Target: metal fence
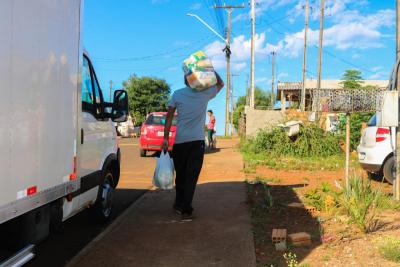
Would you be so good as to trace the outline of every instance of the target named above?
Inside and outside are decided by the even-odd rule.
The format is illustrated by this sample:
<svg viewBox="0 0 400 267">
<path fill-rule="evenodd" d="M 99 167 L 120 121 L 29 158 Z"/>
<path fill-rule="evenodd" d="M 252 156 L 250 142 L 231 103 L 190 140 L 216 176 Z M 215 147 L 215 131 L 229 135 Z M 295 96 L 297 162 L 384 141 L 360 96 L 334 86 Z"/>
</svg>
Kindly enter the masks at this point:
<svg viewBox="0 0 400 267">
<path fill-rule="evenodd" d="M 356 112 L 369 112 L 380 111 L 382 108 L 385 89 L 379 89 L 362 88 L 358 89 L 314 89 L 310 90 L 312 98 L 312 111 L 333 112 L 353 113 Z"/>
</svg>

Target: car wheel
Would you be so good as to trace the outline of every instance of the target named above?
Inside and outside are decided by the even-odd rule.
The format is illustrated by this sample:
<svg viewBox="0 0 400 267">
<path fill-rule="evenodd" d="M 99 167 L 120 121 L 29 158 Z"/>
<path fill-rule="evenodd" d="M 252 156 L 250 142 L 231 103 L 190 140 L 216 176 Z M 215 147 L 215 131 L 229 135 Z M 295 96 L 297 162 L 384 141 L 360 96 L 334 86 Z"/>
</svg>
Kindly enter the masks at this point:
<svg viewBox="0 0 400 267">
<path fill-rule="evenodd" d="M 141 149 L 140 152 L 140 156 L 142 157 L 146 157 L 146 152 L 148 151 Z"/>
<path fill-rule="evenodd" d="M 387 182 L 391 184 L 394 182 L 396 174 L 396 167 L 395 165 L 396 161 L 394 157 L 390 157 L 385 163 L 383 167 L 383 171 L 384 177 Z"/>
<path fill-rule="evenodd" d="M 94 205 L 91 210 L 92 215 L 94 220 L 101 223 L 105 222 L 110 218 L 113 211 L 114 196 L 115 192 L 114 183 L 114 178 L 112 172 L 109 170 L 107 170 L 104 177 L 103 182 L 100 186 L 97 199 Z"/>
</svg>

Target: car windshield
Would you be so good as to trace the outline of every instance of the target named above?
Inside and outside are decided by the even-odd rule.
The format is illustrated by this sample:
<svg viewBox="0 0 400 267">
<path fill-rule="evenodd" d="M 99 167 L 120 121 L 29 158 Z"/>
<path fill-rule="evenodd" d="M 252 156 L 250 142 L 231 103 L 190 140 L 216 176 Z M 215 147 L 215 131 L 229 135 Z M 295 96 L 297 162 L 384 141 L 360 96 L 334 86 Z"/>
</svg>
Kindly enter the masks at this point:
<svg viewBox="0 0 400 267">
<path fill-rule="evenodd" d="M 166 115 L 150 114 L 146 120 L 145 124 L 148 125 L 153 125 L 164 126 L 165 124 L 166 119 Z M 175 116 L 173 120 L 172 125 L 175 126 L 177 121 L 177 117 Z"/>
<path fill-rule="evenodd" d="M 366 125 L 371 126 L 376 126 L 377 122 L 376 121 L 376 114 L 372 116 L 368 122 L 368 124 Z"/>
</svg>

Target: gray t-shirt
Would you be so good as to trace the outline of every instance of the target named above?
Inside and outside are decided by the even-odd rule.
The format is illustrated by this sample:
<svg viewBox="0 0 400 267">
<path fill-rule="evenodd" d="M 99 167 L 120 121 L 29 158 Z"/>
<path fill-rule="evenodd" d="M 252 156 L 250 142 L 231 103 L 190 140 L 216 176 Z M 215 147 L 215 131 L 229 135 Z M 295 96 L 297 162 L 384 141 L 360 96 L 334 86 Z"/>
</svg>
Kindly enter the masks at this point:
<svg viewBox="0 0 400 267">
<path fill-rule="evenodd" d="M 202 91 L 197 91 L 189 87 L 185 87 L 174 92 L 168 104 L 169 107 L 175 107 L 177 110 L 177 130 L 175 138 L 175 144 L 179 144 L 193 141 L 204 140 L 204 127 L 208 102 L 215 97 L 218 92 L 217 88 L 215 87 Z"/>
</svg>

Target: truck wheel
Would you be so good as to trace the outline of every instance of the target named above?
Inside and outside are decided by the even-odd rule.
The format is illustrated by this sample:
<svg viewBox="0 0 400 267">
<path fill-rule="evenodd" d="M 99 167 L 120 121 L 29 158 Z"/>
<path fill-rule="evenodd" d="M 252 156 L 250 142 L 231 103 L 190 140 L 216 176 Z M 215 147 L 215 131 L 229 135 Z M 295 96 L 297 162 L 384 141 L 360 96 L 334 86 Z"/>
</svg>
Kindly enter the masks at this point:
<svg viewBox="0 0 400 267">
<path fill-rule="evenodd" d="M 390 157 L 385 163 L 383 167 L 383 171 L 384 177 L 387 182 L 391 184 L 393 184 L 393 183 L 395 179 L 396 166 L 395 165 L 395 159 L 394 157 Z"/>
<path fill-rule="evenodd" d="M 115 192 L 114 183 L 114 178 L 112 172 L 109 170 L 107 170 L 104 177 L 103 182 L 100 186 L 97 199 L 94 205 L 91 210 L 93 218 L 98 222 L 103 223 L 107 221 L 111 216 L 113 209 L 114 196 Z"/>
<path fill-rule="evenodd" d="M 148 151 L 141 149 L 140 150 L 140 156 L 142 157 L 146 157 L 146 152 Z"/>
</svg>

